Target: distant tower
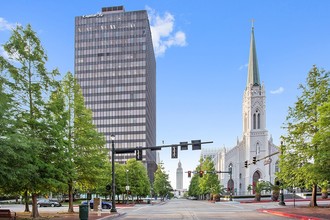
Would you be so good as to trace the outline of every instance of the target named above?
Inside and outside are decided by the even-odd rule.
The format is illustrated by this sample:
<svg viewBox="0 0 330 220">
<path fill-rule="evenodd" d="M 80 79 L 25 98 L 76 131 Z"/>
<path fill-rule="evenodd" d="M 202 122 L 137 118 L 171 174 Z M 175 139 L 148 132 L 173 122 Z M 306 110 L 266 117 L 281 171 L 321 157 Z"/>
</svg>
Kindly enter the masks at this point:
<svg viewBox="0 0 330 220">
<path fill-rule="evenodd" d="M 183 171 L 181 162 L 179 160 L 178 167 L 176 173 L 176 189 L 178 190 L 183 189 Z"/>
</svg>

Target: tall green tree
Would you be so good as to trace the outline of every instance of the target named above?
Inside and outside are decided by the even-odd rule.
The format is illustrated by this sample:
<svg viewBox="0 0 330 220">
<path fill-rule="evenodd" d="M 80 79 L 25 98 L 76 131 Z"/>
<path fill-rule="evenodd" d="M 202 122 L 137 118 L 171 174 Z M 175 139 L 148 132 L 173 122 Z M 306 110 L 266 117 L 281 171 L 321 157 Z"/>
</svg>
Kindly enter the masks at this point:
<svg viewBox="0 0 330 220">
<path fill-rule="evenodd" d="M 28 165 L 30 171 L 26 181 L 22 181 L 20 187 L 32 193 L 32 217 L 39 217 L 37 206 L 37 195 L 51 183 L 53 178 L 53 173 L 56 168 L 46 160 L 48 148 L 50 148 L 45 141 L 42 119 L 44 118 L 43 109 L 50 90 L 56 83 L 54 78 L 58 73 L 57 69 L 48 73 L 45 66 L 47 59 L 46 55 L 40 41 L 29 24 L 27 27 L 17 26 L 12 32 L 10 39 L 4 45 L 4 49 L 10 57 L 6 69 L 11 77 L 11 81 L 15 83 L 15 87 L 13 87 L 15 97 L 14 99 L 19 103 L 20 115 L 23 120 L 21 131 L 28 140 L 25 145 L 31 153 L 31 161 Z"/>
<path fill-rule="evenodd" d="M 330 159 L 329 161 L 330 155 L 330 113 L 330 95 L 327 102 L 325 102 L 317 108 L 317 109 L 319 116 L 318 121 L 316 126 L 319 128 L 317 132 L 314 136 L 312 142 L 313 144 L 318 146 L 318 151 L 314 153 L 316 154 L 315 159 L 315 163 L 317 166 L 317 172 L 321 173 L 322 175 L 321 179 L 323 179 L 318 183 L 319 187 L 327 189 L 327 187 L 321 185 L 323 184 L 327 185 L 327 184 L 330 180 Z"/>
<path fill-rule="evenodd" d="M 155 177 L 153 185 L 154 193 L 161 197 L 161 200 L 164 200 L 164 197 L 170 193 L 171 190 L 172 192 L 172 188 L 169 181 L 169 176 L 165 171 L 165 169 L 162 164 L 159 164 L 157 169 L 155 173 Z"/>
<path fill-rule="evenodd" d="M 139 199 L 140 196 L 146 196 L 151 193 L 150 192 L 151 187 L 146 168 L 144 166 L 141 161 L 138 161 L 132 158 L 132 159 L 127 160 L 127 169 L 129 170 L 128 174 L 129 180 L 130 190 L 132 194 L 132 195 L 136 195 Z"/>
<path fill-rule="evenodd" d="M 195 175 L 197 174 L 193 175 L 189 185 L 188 191 L 188 195 L 191 196 L 197 197 L 201 194 L 199 184 L 200 179 L 199 175 Z"/>
<path fill-rule="evenodd" d="M 93 123 L 91 110 L 87 109 L 84 104 L 84 99 L 80 87 L 72 74 L 68 72 L 60 83 L 56 90 L 52 93 L 51 98 L 48 104 L 48 111 L 50 115 L 47 117 L 51 138 L 56 149 L 59 149 L 58 155 L 62 155 L 56 164 L 60 167 L 63 172 L 62 179 L 67 185 L 67 193 L 69 196 L 69 205 L 68 212 L 73 212 L 73 194 L 74 188 L 80 188 L 84 190 L 94 190 L 100 187 L 105 188 L 104 181 L 108 176 L 103 174 L 107 172 L 109 161 L 107 155 L 106 143 L 103 135 L 97 131 L 96 127 Z"/>
<path fill-rule="evenodd" d="M 200 177 L 199 185 L 200 189 L 200 193 L 205 195 L 206 194 L 218 194 L 220 191 L 220 182 L 217 175 L 215 171 L 215 167 L 213 162 L 210 157 L 208 157 L 204 159 L 201 159 L 202 167 L 202 169 L 200 170 L 204 171 L 203 177 L 201 179 Z"/>
<path fill-rule="evenodd" d="M 30 152 L 26 144 L 27 140 L 23 134 L 21 129 L 22 121 L 17 108 L 17 104 L 14 100 L 14 96 L 11 89 L 13 85 L 6 79 L 4 70 L 6 62 L 1 56 L 0 59 L 3 62 L 0 62 L 0 119 L 0 150 L 1 154 L 0 161 L 0 187 L 2 192 L 8 194 L 20 194 L 21 189 L 17 187 L 21 182 L 26 180 L 26 176 L 30 171 L 28 166 L 31 161 Z"/>
<path fill-rule="evenodd" d="M 106 144 L 104 135 L 98 132 L 96 127 L 93 123 L 92 115 L 92 111 L 84 106 L 84 98 L 81 90 L 79 86 L 78 89 L 75 93 L 74 100 L 74 126 L 73 131 L 74 147 L 74 165 L 76 170 L 77 176 L 76 180 L 79 184 L 82 189 L 89 189 L 94 188 L 101 182 L 104 176 L 103 174 L 107 167 L 106 164 L 109 163 L 108 155 L 109 149 L 106 149 Z"/>
<path fill-rule="evenodd" d="M 312 207 L 317 206 L 316 197 L 317 184 L 330 176 L 321 169 L 328 164 L 322 158 L 324 154 L 328 154 L 329 146 L 324 146 L 315 136 L 320 133 L 320 113 L 317 108 L 329 100 L 330 89 L 329 88 L 329 73 L 314 66 L 313 67 L 308 74 L 305 85 L 301 84 L 298 88 L 302 90 L 302 94 L 298 98 L 294 106 L 289 108 L 288 115 L 286 119 L 285 127 L 287 131 L 286 135 L 282 136 L 284 143 L 282 147 L 282 154 L 280 157 L 280 171 L 278 176 L 285 185 L 299 187 L 312 188 L 312 195 L 310 203 Z"/>
</svg>

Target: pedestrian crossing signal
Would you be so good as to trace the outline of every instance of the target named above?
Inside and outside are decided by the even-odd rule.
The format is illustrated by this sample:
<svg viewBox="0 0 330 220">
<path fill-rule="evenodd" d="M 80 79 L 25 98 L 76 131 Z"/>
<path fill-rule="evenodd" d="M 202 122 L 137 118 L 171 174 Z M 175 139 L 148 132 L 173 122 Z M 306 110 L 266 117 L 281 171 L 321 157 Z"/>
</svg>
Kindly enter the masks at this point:
<svg viewBox="0 0 330 220">
<path fill-rule="evenodd" d="M 173 159 L 178 158 L 178 146 L 172 146 L 171 149 L 171 158 Z"/>
<path fill-rule="evenodd" d="M 142 160 L 142 149 L 137 149 L 136 152 L 136 160 Z"/>
</svg>

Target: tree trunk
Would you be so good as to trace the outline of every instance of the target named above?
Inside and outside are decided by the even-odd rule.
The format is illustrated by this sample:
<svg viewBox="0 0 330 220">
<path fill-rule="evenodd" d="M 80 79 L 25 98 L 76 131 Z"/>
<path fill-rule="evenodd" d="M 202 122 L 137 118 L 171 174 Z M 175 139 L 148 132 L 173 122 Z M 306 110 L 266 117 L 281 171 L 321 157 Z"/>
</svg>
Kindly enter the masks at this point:
<svg viewBox="0 0 330 220">
<path fill-rule="evenodd" d="M 326 191 L 327 192 L 322 192 L 322 199 L 327 199 L 328 197 L 328 192 Z"/>
<path fill-rule="evenodd" d="M 29 201 L 27 189 L 24 193 L 24 199 L 25 207 L 25 211 L 23 212 L 30 212 L 29 208 L 29 204 L 28 201 L 29 203 L 28 199 Z"/>
<path fill-rule="evenodd" d="M 261 201 L 261 194 L 260 193 L 256 193 L 255 196 L 255 201 Z"/>
<path fill-rule="evenodd" d="M 36 193 L 32 193 L 32 213 L 31 217 L 33 218 L 37 218 L 40 217 L 38 210 L 37 201 L 37 195 Z"/>
<path fill-rule="evenodd" d="M 68 184 L 68 190 L 69 198 L 69 202 L 68 213 L 74 213 L 73 202 L 73 188 L 71 180 Z"/>
<path fill-rule="evenodd" d="M 316 207 L 317 205 L 317 185 L 315 184 L 314 183 L 312 191 L 312 195 L 309 206 L 312 207 Z"/>
</svg>

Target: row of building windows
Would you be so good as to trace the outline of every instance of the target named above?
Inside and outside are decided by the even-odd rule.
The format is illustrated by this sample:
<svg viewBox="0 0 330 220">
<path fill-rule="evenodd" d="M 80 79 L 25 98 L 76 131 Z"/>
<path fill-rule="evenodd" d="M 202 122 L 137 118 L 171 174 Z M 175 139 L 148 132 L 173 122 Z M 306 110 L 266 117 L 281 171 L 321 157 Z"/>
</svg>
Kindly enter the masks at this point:
<svg viewBox="0 0 330 220">
<path fill-rule="evenodd" d="M 137 44 L 145 43 L 146 41 L 146 37 L 142 36 L 143 37 L 127 37 L 119 38 L 105 37 L 97 39 L 98 38 L 86 39 L 77 39 L 76 42 L 76 47 L 77 49 L 81 49 L 82 45 L 84 47 L 88 47 L 98 49 L 105 48 L 109 48 L 113 46 L 122 46 L 129 45 L 133 46 Z"/>
<path fill-rule="evenodd" d="M 116 117 L 129 116 L 145 116 L 146 112 L 146 110 L 144 109 L 139 109 L 135 110 L 125 110 L 115 111 L 117 110 L 111 111 L 105 111 L 95 112 L 95 117 L 113 117 L 118 116 Z M 88 105 L 86 106 L 89 108 L 91 108 Z"/>
<path fill-rule="evenodd" d="M 99 61 L 90 61 L 88 62 L 83 59 L 79 59 L 79 60 L 76 66 L 78 70 L 82 69 L 89 70 L 93 70 L 93 68 L 96 64 L 98 68 L 112 68 L 110 69 L 119 68 L 130 68 L 141 67 L 146 65 L 146 61 L 145 60 L 139 61 L 133 61 L 115 62 L 108 62 L 110 61 L 105 59 L 107 58 L 103 58 L 103 60 L 100 59 Z M 87 66 L 88 68 L 85 67 Z"/>
<path fill-rule="evenodd" d="M 109 56 L 109 60 L 110 59 L 113 61 L 121 60 L 120 61 L 126 60 L 133 61 L 139 61 L 145 59 L 146 55 L 144 53 L 140 53 L 136 52 L 137 53 L 131 53 L 119 55 L 113 56 L 115 55 L 111 54 L 106 50 L 102 53 L 104 54 L 102 55 Z M 95 54 L 97 53 L 93 54 L 81 55 L 76 54 L 76 59 L 83 58 L 94 58 L 99 57 L 99 54 Z"/>
<path fill-rule="evenodd" d="M 76 35 L 75 40 L 85 42 L 99 41 L 107 39 L 113 39 L 138 38 L 145 37 L 146 35 L 146 30 L 145 28 L 141 28 L 139 29 L 123 30 L 109 31 L 81 32 L 76 32 Z"/>
<path fill-rule="evenodd" d="M 88 47 L 86 46 L 85 48 L 83 47 L 76 48 L 76 52 L 78 56 L 83 55 L 89 55 L 103 53 L 106 51 L 106 52 L 110 52 L 111 54 L 118 53 L 118 54 L 123 53 L 121 54 L 133 53 L 143 51 L 147 50 L 146 49 L 146 45 L 144 44 L 139 44 L 141 45 L 137 45 L 131 46 L 132 45 L 120 46 L 102 47 L 98 48 Z"/>
<path fill-rule="evenodd" d="M 76 17 L 76 25 L 91 24 L 95 24 L 100 23 L 98 24 L 113 22 L 123 22 L 127 23 L 128 22 L 132 22 L 146 19 L 146 12 L 144 11 L 139 11 L 141 12 L 134 11 L 136 12 L 115 13 L 109 14 L 105 14 L 101 13 L 93 15 L 88 15 Z"/>
<path fill-rule="evenodd" d="M 83 81 L 92 81 L 95 79 L 99 79 L 104 80 L 109 78 L 110 77 L 114 77 L 118 79 L 123 78 L 136 77 L 145 76 L 146 70 L 143 68 L 139 68 L 141 69 L 135 69 L 117 70 L 103 69 L 99 71 L 79 71 L 79 74 L 76 74 L 76 76 L 79 81 L 79 83 Z"/>
<path fill-rule="evenodd" d="M 123 39 L 111 40 L 114 43 L 110 44 L 106 44 L 108 42 L 105 40 L 101 40 L 99 41 L 105 44 L 98 44 L 100 42 L 94 41 L 83 41 L 78 44 L 79 43 L 76 43 L 75 48 L 77 52 L 76 55 L 86 54 L 86 50 L 87 52 L 91 50 L 97 51 L 97 53 L 105 53 L 110 51 L 114 49 L 115 48 L 124 48 L 124 47 L 128 48 L 132 48 L 131 51 L 135 51 L 136 50 L 132 50 L 137 48 L 137 46 L 142 46 L 147 44 L 144 43 L 146 38 L 142 37 L 144 38 L 136 38 L 139 39 L 143 39 L 145 40 L 138 40 L 142 42 L 128 43 L 115 44 L 115 42 L 119 41 L 123 42 L 129 39 Z M 130 41 L 138 41 L 136 40 L 131 40 L 130 38 Z M 107 41 L 110 41 L 110 37 Z"/>
<path fill-rule="evenodd" d="M 129 125 L 131 126 L 117 126 L 116 129 L 117 132 L 144 132 L 146 131 L 146 127 L 145 125 L 137 126 L 133 126 Z M 109 130 L 109 128 L 113 128 L 113 126 L 106 125 L 106 126 L 101 125 L 97 125 L 97 128 L 100 129 L 101 129 L 101 131 L 105 129 L 106 130 L 104 131 Z M 125 136 L 130 136 L 130 134 L 126 134 Z M 119 140 L 119 137 L 118 138 Z"/>
<path fill-rule="evenodd" d="M 98 118 L 99 117 L 94 117 L 93 120 L 94 124 L 99 125 L 124 125 L 126 124 L 132 126 L 130 125 L 139 123 L 144 123 L 146 122 L 146 118 L 145 117 L 131 118 L 125 118 L 117 119 L 119 118 L 109 119 L 103 119 L 102 117 Z"/>
<path fill-rule="evenodd" d="M 75 41 L 76 39 L 75 47 L 77 47 L 83 45 L 87 45 L 92 46 L 93 44 L 97 47 L 103 47 L 101 46 L 111 47 L 115 45 L 121 45 L 121 46 L 130 44 L 131 45 L 143 43 L 147 42 L 146 41 L 145 36 L 145 30 L 143 27 L 143 29 L 136 31 L 105 31 L 95 32 L 87 33 L 89 32 L 80 33 L 76 33 Z M 96 46 L 95 43 L 100 43 Z"/>
<path fill-rule="evenodd" d="M 111 105 L 110 105 L 106 103 L 97 103 L 93 105 L 94 112 L 93 116 L 96 117 L 98 116 L 95 114 L 102 110 L 106 110 L 109 111 L 112 109 L 124 108 L 127 109 L 138 107 L 145 107 L 146 105 L 146 101 L 141 101 L 137 102 L 125 102 L 111 103 Z"/>
<path fill-rule="evenodd" d="M 87 85 L 83 85 L 81 86 L 84 90 L 89 92 L 91 94 L 105 95 L 104 94 L 110 95 L 111 93 L 118 92 L 126 92 L 143 91 L 146 89 L 146 85 L 141 85 L 127 86 L 129 85 L 115 86 L 111 87 L 111 86 L 104 84 L 98 86 L 100 87 L 98 87 L 94 85 L 88 86 L 88 82 Z M 119 97 L 121 96 L 116 96 L 119 98 L 112 99 L 115 100 L 121 99 Z M 130 97 L 128 98 L 133 98 L 131 97 Z M 125 98 L 124 98 L 123 99 L 127 99 Z"/>
<path fill-rule="evenodd" d="M 104 91 L 111 92 L 116 92 L 129 91 L 133 89 L 134 91 L 138 89 L 139 88 L 144 88 L 142 87 L 135 87 L 137 86 L 141 86 L 146 85 L 146 79 L 143 75 L 143 77 L 136 77 L 118 78 L 120 79 L 116 78 L 109 79 L 109 77 L 98 79 L 93 80 L 93 79 L 81 81 L 81 86 L 85 89 L 100 87 L 100 88 L 105 87 L 109 88 L 111 90 L 106 90 Z"/>
<path fill-rule="evenodd" d="M 135 21 L 119 22 L 106 22 L 99 24 L 101 23 L 94 23 L 91 25 L 83 24 L 85 25 L 78 24 L 76 27 L 76 31 L 79 32 L 98 32 L 110 30 L 112 31 L 117 30 L 123 29 L 125 30 L 134 29 L 138 28 L 145 27 L 145 21 L 139 21 L 133 20 Z"/>
<path fill-rule="evenodd" d="M 110 101 L 125 100 L 144 99 L 145 99 L 145 93 L 139 93 L 121 94 L 117 94 L 111 95 L 99 93 L 94 93 L 90 92 L 93 90 L 89 89 L 88 92 L 88 94 L 84 95 L 86 104 L 93 104 L 98 102 L 101 103 L 108 104 L 104 101 Z M 111 104 L 112 103 L 108 103 L 109 107 Z M 91 102 L 95 101 L 94 102 L 94 103 Z"/>
<path fill-rule="evenodd" d="M 134 68 L 143 67 L 146 65 L 146 61 L 128 62 L 113 63 L 111 62 L 106 61 L 102 61 L 100 62 L 81 63 L 80 63 L 76 65 L 75 69 L 77 70 L 75 71 L 83 71 L 81 70 L 90 71 L 95 71 L 95 65 L 97 69 L 111 69 L 130 68 Z"/>
<path fill-rule="evenodd" d="M 117 103 L 134 102 L 143 102 L 147 100 L 143 98 L 131 100 L 119 100 L 105 101 L 99 100 L 96 98 L 94 99 L 92 99 L 87 102 L 85 98 L 85 104 L 90 106 L 94 106 L 96 104 L 103 104 L 103 108 L 99 109 L 94 109 L 93 107 L 93 111 L 108 111 L 112 109 L 113 109 L 114 104 Z M 118 108 L 117 110 L 122 110 L 122 108 Z M 136 107 L 135 107 L 133 108 L 138 108 Z M 90 95 L 89 98 L 91 97 Z"/>
<path fill-rule="evenodd" d="M 110 61 L 116 63 L 127 63 L 145 61 L 145 58 L 141 58 L 125 59 L 119 59 L 118 56 L 114 56 L 113 54 L 109 53 L 99 53 L 101 54 L 97 54 L 97 56 L 92 56 L 88 55 L 83 58 L 76 58 L 76 65 L 88 64 L 90 63 L 105 64 L 101 61 Z"/>
</svg>

